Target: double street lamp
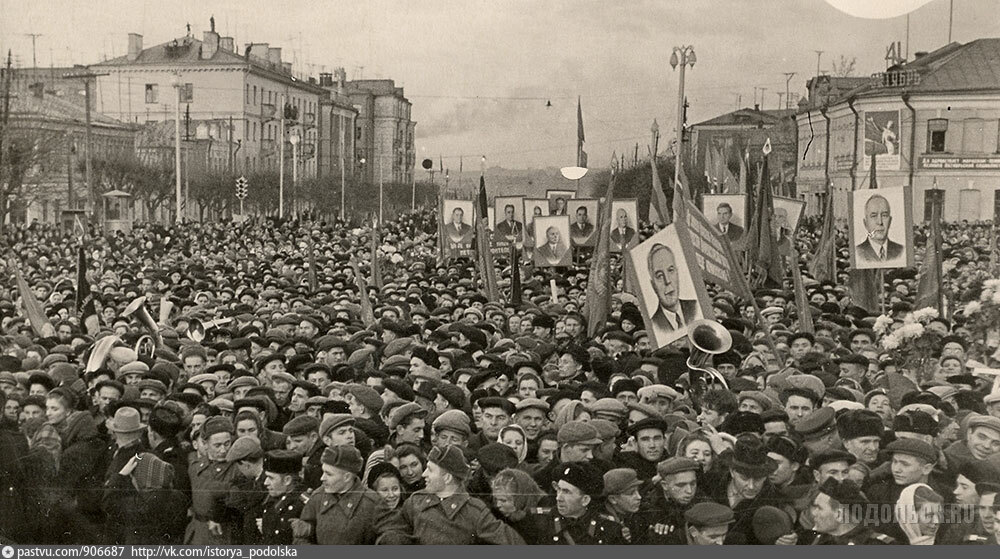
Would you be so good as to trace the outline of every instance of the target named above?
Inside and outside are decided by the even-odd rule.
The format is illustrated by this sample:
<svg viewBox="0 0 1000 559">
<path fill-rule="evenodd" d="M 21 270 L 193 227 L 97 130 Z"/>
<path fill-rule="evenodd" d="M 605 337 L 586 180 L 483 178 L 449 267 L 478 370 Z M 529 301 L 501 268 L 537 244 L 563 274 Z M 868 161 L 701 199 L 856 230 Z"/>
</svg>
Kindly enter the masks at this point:
<svg viewBox="0 0 1000 559">
<path fill-rule="evenodd" d="M 674 180 L 675 185 L 679 185 L 682 158 L 681 158 L 684 124 L 684 113 L 685 97 L 684 93 L 685 81 L 685 69 L 689 65 L 693 68 L 696 61 L 696 56 L 692 45 L 687 45 L 674 48 L 670 60 L 671 67 L 676 70 L 680 65 L 678 96 L 677 123 L 676 129 L 675 174 Z"/>
</svg>

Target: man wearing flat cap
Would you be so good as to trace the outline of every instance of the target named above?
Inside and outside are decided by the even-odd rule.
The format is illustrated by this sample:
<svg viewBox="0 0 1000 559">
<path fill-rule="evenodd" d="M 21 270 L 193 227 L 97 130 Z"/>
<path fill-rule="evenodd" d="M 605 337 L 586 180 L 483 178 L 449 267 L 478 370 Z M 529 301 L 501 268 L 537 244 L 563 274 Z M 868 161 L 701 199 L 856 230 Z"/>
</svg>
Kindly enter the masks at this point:
<svg viewBox="0 0 1000 559">
<path fill-rule="evenodd" d="M 684 513 L 684 533 L 685 539 L 683 543 L 687 545 L 724 545 L 730 538 L 729 532 L 735 520 L 734 511 L 728 506 L 709 501 L 696 504 Z"/>
<path fill-rule="evenodd" d="M 704 496 L 699 492 L 697 478 L 701 468 L 701 464 L 687 457 L 671 457 L 657 463 L 657 474 L 659 481 L 643 494 L 641 506 L 638 515 L 639 527 L 635 536 L 635 543 L 642 545 L 680 545 L 684 543 L 684 512 L 697 502 L 704 500 Z"/>
<path fill-rule="evenodd" d="M 400 508 L 385 516 L 379 523 L 379 544 L 393 545 L 408 544 L 437 545 L 468 545 L 476 543 L 487 543 L 497 545 L 524 545 L 524 540 L 513 528 L 497 519 L 491 512 L 489 507 L 479 499 L 469 495 L 465 488 L 465 484 L 470 475 L 470 469 L 461 449 L 453 445 L 442 448 L 433 448 L 428 456 L 428 463 L 423 473 L 426 487 L 410 496 Z"/>
<path fill-rule="evenodd" d="M 293 538 L 291 521 L 298 518 L 309 497 L 309 493 L 302 483 L 301 475 L 302 465 L 302 455 L 289 450 L 273 450 L 265 453 L 263 466 L 265 478 L 264 484 L 268 495 L 264 503 L 262 516 L 258 527 L 262 536 L 262 543 L 266 545 L 277 544 L 289 545 L 293 543 Z"/>
<path fill-rule="evenodd" d="M 325 449 L 322 456 L 322 485 L 311 494 L 301 513 L 300 520 L 292 520 L 294 544 L 346 545 L 369 545 L 375 543 L 377 535 L 376 522 L 382 501 L 378 495 L 362 483 L 360 478 L 363 468 L 362 456 L 354 446 L 340 445 Z"/>
<path fill-rule="evenodd" d="M 865 489 L 865 494 L 872 503 L 878 505 L 890 505 L 897 502 L 902 492 L 906 487 L 915 483 L 926 483 L 940 495 L 950 494 L 946 487 L 942 487 L 932 475 L 939 458 L 939 451 L 932 443 L 912 438 L 900 438 L 886 446 L 885 451 L 891 458 L 889 462 L 891 475 L 887 478 L 872 477 Z M 880 522 L 874 529 L 899 541 L 909 541 L 896 521 L 885 523 Z"/>
</svg>

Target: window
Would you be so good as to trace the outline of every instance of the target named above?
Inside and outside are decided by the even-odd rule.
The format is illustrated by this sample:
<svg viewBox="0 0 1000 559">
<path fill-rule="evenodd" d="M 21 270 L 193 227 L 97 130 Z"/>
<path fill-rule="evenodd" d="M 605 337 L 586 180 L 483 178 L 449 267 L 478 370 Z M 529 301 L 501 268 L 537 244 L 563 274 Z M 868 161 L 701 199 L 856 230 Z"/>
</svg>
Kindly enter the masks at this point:
<svg viewBox="0 0 1000 559">
<path fill-rule="evenodd" d="M 358 126 L 356 129 L 356 140 L 361 140 L 362 138 L 362 127 Z"/>
<path fill-rule="evenodd" d="M 185 83 L 181 88 L 180 95 L 180 99 L 182 103 L 189 103 L 193 102 L 193 83 Z"/>
<path fill-rule="evenodd" d="M 930 119 L 928 122 L 928 152 L 933 153 L 942 153 L 946 151 L 946 134 L 948 126 L 948 119 Z"/>
<path fill-rule="evenodd" d="M 984 153 L 985 120 L 978 118 L 967 119 L 963 122 L 964 132 L 962 139 L 962 153 Z"/>
<path fill-rule="evenodd" d="M 257 139 L 257 123 L 253 121 L 252 128 L 252 141 L 256 141 Z"/>
<path fill-rule="evenodd" d="M 145 104 L 154 104 L 158 102 L 158 84 L 145 84 Z"/>
<path fill-rule="evenodd" d="M 248 84 L 246 85 L 245 86 L 245 103 L 248 104 L 250 103 L 250 85 Z"/>
<path fill-rule="evenodd" d="M 252 100 L 253 98 L 253 104 L 256 105 L 257 103 L 257 87 L 255 86 L 253 86 L 253 95 Z"/>
</svg>

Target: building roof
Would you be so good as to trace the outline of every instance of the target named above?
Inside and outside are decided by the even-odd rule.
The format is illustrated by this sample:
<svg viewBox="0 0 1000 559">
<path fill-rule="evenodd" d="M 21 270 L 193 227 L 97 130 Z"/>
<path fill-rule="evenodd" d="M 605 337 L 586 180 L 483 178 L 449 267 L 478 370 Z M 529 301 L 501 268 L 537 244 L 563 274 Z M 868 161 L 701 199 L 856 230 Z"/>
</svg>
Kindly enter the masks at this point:
<svg viewBox="0 0 1000 559">
<path fill-rule="evenodd" d="M 41 96 L 35 95 L 27 91 L 23 91 L 11 96 L 11 113 L 12 117 L 21 119 L 36 118 L 54 121 L 69 122 L 74 124 L 85 125 L 86 121 L 86 108 L 62 98 L 46 94 Z M 131 127 L 127 124 L 92 110 L 91 115 L 92 125 L 96 127 L 130 129 Z"/>
<path fill-rule="evenodd" d="M 94 66 L 119 66 L 148 64 L 153 65 L 176 64 L 182 63 L 187 65 L 200 64 L 210 65 L 227 64 L 244 64 L 248 61 L 243 57 L 222 48 L 217 49 L 213 56 L 207 59 L 202 59 L 201 55 L 204 45 L 202 41 L 189 36 L 170 41 L 157 45 L 142 49 L 135 60 L 129 60 L 128 54 L 95 64 Z"/>
<path fill-rule="evenodd" d="M 795 114 L 795 110 L 763 110 L 756 108 L 742 108 L 693 125 L 693 127 L 697 127 L 716 126 L 720 127 L 731 126 L 748 126 L 759 127 L 775 125 L 783 119 Z"/>
</svg>

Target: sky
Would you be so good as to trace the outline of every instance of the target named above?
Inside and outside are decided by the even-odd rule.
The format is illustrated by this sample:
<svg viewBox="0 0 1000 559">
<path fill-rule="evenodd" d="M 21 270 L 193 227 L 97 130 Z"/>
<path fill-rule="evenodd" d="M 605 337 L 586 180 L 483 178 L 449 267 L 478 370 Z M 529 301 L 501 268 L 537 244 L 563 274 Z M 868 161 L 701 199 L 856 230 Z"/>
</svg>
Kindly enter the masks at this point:
<svg viewBox="0 0 1000 559">
<path fill-rule="evenodd" d="M 830 73 L 834 60 L 855 58 L 859 77 L 885 69 L 885 51 L 890 42 L 906 41 L 906 16 L 883 20 L 858 19 L 833 8 L 823 0 L 419 0 L 203 1 L 145 0 L 0 0 L 0 48 L 12 50 L 21 67 L 32 65 L 32 33 L 37 34 L 35 52 L 40 66 L 92 63 L 125 53 L 129 31 L 142 34 L 147 47 L 184 35 L 187 22 L 199 39 L 214 14 L 219 33 L 235 37 L 240 53 L 247 42 L 266 42 L 283 48 L 283 59 L 295 61 L 296 71 L 313 75 L 344 66 L 349 78 L 392 78 L 413 104 L 418 159 L 431 158 L 450 169 L 473 165 L 485 154 L 489 165 L 510 168 L 560 167 L 575 164 L 577 96 L 581 99 L 590 167 L 607 167 L 613 153 L 646 153 L 652 121 L 657 119 L 663 138 L 675 136 L 679 73 L 668 65 L 673 47 L 692 44 L 698 61 L 685 75 L 689 125 L 759 102 L 766 109 L 779 108 L 778 92 L 785 93 L 787 72 L 795 72 L 788 86 L 792 93 L 804 94 L 806 80 L 815 75 L 819 49 L 821 71 Z M 1000 37 L 999 0 L 954 0 L 953 41 L 964 42 L 983 37 Z M 929 51 L 947 45 L 949 0 L 933 0 L 911 14 L 908 52 Z"/>
</svg>

